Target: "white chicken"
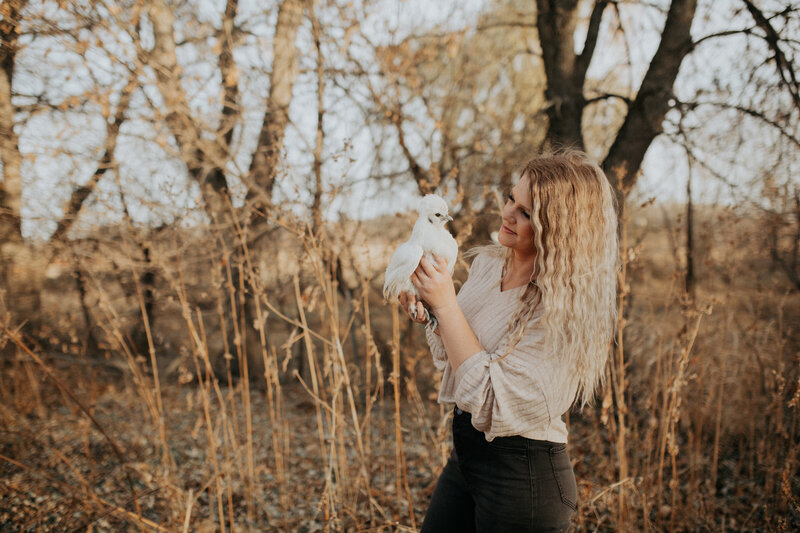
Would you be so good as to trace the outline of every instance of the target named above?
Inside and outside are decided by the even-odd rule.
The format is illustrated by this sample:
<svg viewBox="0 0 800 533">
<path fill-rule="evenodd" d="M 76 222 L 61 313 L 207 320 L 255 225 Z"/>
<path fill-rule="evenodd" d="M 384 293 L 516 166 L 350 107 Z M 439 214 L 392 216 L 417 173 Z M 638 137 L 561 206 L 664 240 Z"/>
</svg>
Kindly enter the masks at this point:
<svg viewBox="0 0 800 533">
<path fill-rule="evenodd" d="M 453 218 L 448 215 L 448 205 L 439 195 L 427 194 L 420 202 L 418 209 L 419 216 L 413 228 L 410 239 L 398 247 L 392 256 L 386 271 L 383 292 L 385 298 L 392 303 L 398 303 L 400 294 L 409 293 L 418 299 L 419 295 L 410 278 L 423 256 L 435 262 L 434 255 L 446 259 L 450 274 L 453 274 L 459 246 L 444 225 Z M 427 326 L 435 329 L 437 322 L 435 317 L 426 309 Z M 411 312 L 416 314 L 416 306 L 411 306 Z"/>
</svg>

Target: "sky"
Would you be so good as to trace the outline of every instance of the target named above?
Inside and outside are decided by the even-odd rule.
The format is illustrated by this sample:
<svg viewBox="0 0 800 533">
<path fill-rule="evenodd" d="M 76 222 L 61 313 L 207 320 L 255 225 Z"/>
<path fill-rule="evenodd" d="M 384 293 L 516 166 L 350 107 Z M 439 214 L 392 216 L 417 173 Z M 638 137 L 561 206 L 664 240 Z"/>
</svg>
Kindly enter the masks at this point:
<svg viewBox="0 0 800 533">
<path fill-rule="evenodd" d="M 124 124 L 117 151 L 121 171 L 103 179 L 81 218 L 85 228 L 116 221 L 121 217 L 120 185 L 132 215 L 140 224 L 159 224 L 176 218 L 187 224 L 197 223 L 197 189 L 187 182 L 184 168 L 174 156 L 176 148 L 168 132 L 158 128 L 149 110 L 147 98 L 158 107 L 161 97 L 152 85 L 135 96 L 132 107 L 137 113 Z M 44 239 L 54 228 L 70 191 L 93 173 L 106 133 L 100 106 L 89 106 L 89 113 L 81 110 L 36 115 L 19 130 L 25 180 L 23 233 L 29 238 Z M 410 210 L 418 196 L 412 179 L 377 182 L 367 179 L 375 169 L 374 137 L 377 129 L 365 126 L 364 116 L 343 89 L 326 88 L 325 156 L 324 175 L 336 199 L 329 203 L 326 215 L 333 220 L 341 214 L 354 218 L 369 218 L 380 214 Z M 94 86 L 94 81 L 113 87 L 110 101 L 124 82 L 125 73 L 109 60 L 106 51 L 122 54 L 127 42 L 123 36 L 98 33 L 104 48 L 92 47 L 80 53 L 46 39 L 27 43 L 18 65 L 14 88 L 23 95 L 46 91 L 51 100 L 68 102 Z M 229 170 L 234 174 L 246 169 L 258 136 L 266 94 L 275 11 L 264 12 L 259 1 L 241 2 L 240 18 L 252 33 L 234 53 L 240 74 L 244 123 L 235 136 L 235 158 Z M 352 11 L 359 18 L 361 32 L 373 43 L 396 44 L 409 35 L 435 28 L 474 31 L 476 17 L 485 10 L 487 1 L 383 0 L 369 7 L 354 1 Z M 600 79 L 612 71 L 635 90 L 658 44 L 658 34 L 664 21 L 663 11 L 624 1 L 620 5 L 624 33 L 606 18 L 600 36 L 605 45 L 594 56 L 588 76 Z M 746 134 L 731 132 L 728 117 L 711 108 L 682 119 L 705 143 L 695 155 L 712 162 L 728 181 L 742 185 L 762 173 L 777 139 L 755 123 L 750 126 L 754 138 L 736 139 Z M 685 61 L 675 89 L 678 99 L 696 99 L 710 85 L 721 86 L 738 99 L 746 98 L 747 62 L 765 52 L 741 35 L 707 42 Z M 285 176 L 277 197 L 306 203 L 316 118 L 316 101 L 313 54 L 303 54 L 290 113 L 292 123 L 286 134 Z M 635 196 L 683 202 L 689 169 L 686 151 L 662 135 L 649 149 Z M 179 61 L 185 68 L 187 91 L 193 95 L 192 105 L 212 121 L 219 84 L 213 63 L 197 60 L 209 50 L 207 44 L 180 47 Z M 739 193 L 696 163 L 692 168 L 694 197 L 696 202 L 737 202 Z M 738 2 L 727 0 L 702 3 L 692 31 L 695 38 L 731 26 L 729 12 Z M 217 24 L 224 1 L 191 3 L 200 23 Z M 311 35 L 306 22 L 298 33 L 302 49 L 310 50 Z M 797 171 L 796 157 L 779 168 L 778 172 Z M 576 30 L 576 53 L 581 49 L 586 27 Z M 177 28 L 189 37 L 199 28 Z M 681 118 L 673 112 L 667 119 L 674 124 Z M 416 149 L 423 154 L 427 148 L 422 139 Z M 31 100 L 19 96 L 15 104 L 23 105 Z M 403 169 L 403 163 L 394 159 L 393 169 Z M 733 21 L 734 26 L 749 23 L 743 18 Z M 330 48 L 330 61 L 336 61 L 336 51 Z M 769 76 L 770 64 L 758 75 Z M 622 60 L 630 49 L 630 63 Z M 241 198 L 245 192 L 233 182 Z"/>
</svg>

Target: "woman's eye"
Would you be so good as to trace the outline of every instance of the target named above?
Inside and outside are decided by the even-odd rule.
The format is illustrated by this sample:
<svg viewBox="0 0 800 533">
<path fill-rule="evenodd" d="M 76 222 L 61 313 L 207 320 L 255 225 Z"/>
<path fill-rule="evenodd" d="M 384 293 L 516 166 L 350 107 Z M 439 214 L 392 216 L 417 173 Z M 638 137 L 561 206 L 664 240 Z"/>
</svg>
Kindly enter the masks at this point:
<svg viewBox="0 0 800 533">
<path fill-rule="evenodd" d="M 515 203 L 515 199 L 511 193 L 506 193 L 507 202 Z M 520 209 L 521 213 L 525 216 L 526 219 L 530 219 L 530 213 Z"/>
</svg>

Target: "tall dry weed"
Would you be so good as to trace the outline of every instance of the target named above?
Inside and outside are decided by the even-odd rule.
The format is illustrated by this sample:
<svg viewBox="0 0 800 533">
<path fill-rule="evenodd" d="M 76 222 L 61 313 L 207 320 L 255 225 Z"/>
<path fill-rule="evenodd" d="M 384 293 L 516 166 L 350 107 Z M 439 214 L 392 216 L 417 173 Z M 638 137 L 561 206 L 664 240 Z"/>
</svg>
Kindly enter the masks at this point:
<svg viewBox="0 0 800 533">
<path fill-rule="evenodd" d="M 204 230 L 163 232 L 151 239 L 149 259 L 132 242 L 152 237 L 132 232 L 121 240 L 101 243 L 95 262 L 76 241 L 67 270 L 81 272 L 85 287 L 53 281 L 46 296 L 50 309 L 48 341 L 21 336 L 7 317 L 3 319 L 4 368 L 0 376 L 0 497 L 0 525 L 10 530 L 151 529 L 170 531 L 415 531 L 421 521 L 435 480 L 448 454 L 447 410 L 434 402 L 438 381 L 421 336 L 381 301 L 380 277 L 391 243 L 378 247 L 359 243 L 381 241 L 349 223 L 312 230 L 308 224 L 288 216 L 272 220 L 267 237 L 255 242 L 245 222 L 213 225 Z M 570 451 L 579 481 L 580 497 L 576 529 L 605 531 L 788 530 L 798 526 L 798 366 L 800 297 L 779 283 L 744 282 L 748 266 L 729 261 L 721 242 L 700 263 L 694 301 L 683 290 L 679 241 L 668 227 L 623 230 L 619 325 L 600 404 L 569 415 Z M 87 329 L 96 341 L 95 352 L 86 353 Z M 150 287 L 141 275 L 147 268 L 155 273 Z M 348 235 L 348 244 L 329 236 Z M 143 331 L 143 344 L 132 334 Z"/>
</svg>

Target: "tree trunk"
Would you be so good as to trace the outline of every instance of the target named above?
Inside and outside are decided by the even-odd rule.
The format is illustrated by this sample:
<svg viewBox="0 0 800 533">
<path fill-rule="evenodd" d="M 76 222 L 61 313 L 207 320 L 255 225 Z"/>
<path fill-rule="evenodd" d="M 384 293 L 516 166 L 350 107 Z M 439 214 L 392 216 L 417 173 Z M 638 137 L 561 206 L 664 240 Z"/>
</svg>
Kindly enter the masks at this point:
<svg viewBox="0 0 800 533">
<path fill-rule="evenodd" d="M 549 121 L 547 137 L 559 143 L 572 144 L 583 149 L 583 140 L 581 126 L 582 113 L 585 103 L 583 92 L 583 79 L 578 80 L 574 78 L 576 62 L 576 56 L 574 52 L 574 34 L 578 16 L 578 0 L 537 0 L 537 25 L 547 80 L 545 94 L 547 101 L 547 114 Z"/>
<path fill-rule="evenodd" d="M 297 53 L 295 41 L 302 18 L 303 0 L 284 0 L 279 9 L 273 44 L 273 61 L 269 94 L 258 142 L 249 170 L 249 176 L 246 182 L 248 190 L 246 198 L 252 210 L 249 216 L 249 233 L 256 235 L 262 234 L 266 220 L 259 213 L 272 207 L 272 195 L 286 127 L 289 121 L 289 108 L 292 98 L 294 84 L 297 74 Z M 261 365 L 261 337 L 253 326 L 258 320 L 257 304 L 252 289 L 245 291 L 242 311 L 248 364 Z M 255 265 L 246 261 L 244 246 L 251 244 L 256 248 L 256 243 L 240 242 L 233 254 L 232 261 L 255 269 Z M 238 269 L 234 274 L 233 284 L 240 286 L 245 285 L 238 278 Z M 246 240 L 248 232 L 240 237 Z"/>
<path fill-rule="evenodd" d="M 220 125 L 222 135 L 215 135 L 212 141 L 202 136 L 198 125 L 192 117 L 187 97 L 180 78 L 181 70 L 177 60 L 174 32 L 174 15 L 170 7 L 162 0 L 155 0 L 150 4 L 148 13 L 153 27 L 154 46 L 144 59 L 153 67 L 166 112 L 164 119 L 178 145 L 181 159 L 186 166 L 189 174 L 198 184 L 208 212 L 222 214 L 229 203 L 225 200 L 229 193 L 225 172 L 225 168 L 229 159 L 229 149 L 224 143 L 230 141 L 234 124 L 237 119 L 234 113 L 238 103 L 229 100 L 238 96 L 238 92 L 231 87 L 234 77 L 231 73 L 235 67 L 229 47 L 230 40 L 224 37 L 218 66 L 228 70 L 227 76 L 223 70 L 223 82 L 226 86 L 223 96 L 223 118 Z M 226 17 L 235 16 L 236 2 L 229 2 L 226 11 Z M 223 27 L 232 22 L 226 18 L 223 22 Z"/>
<path fill-rule="evenodd" d="M 0 22 L 0 155 L 3 165 L 3 182 L 0 188 L 0 243 L 22 240 L 21 227 L 21 202 L 22 194 L 21 161 L 17 134 L 14 130 L 15 121 L 14 110 L 11 100 L 13 75 L 18 42 L 20 14 L 25 2 L 13 0 L 3 5 L 3 18 Z"/>
<path fill-rule="evenodd" d="M 317 59 L 317 123 L 313 162 L 314 180 L 312 211 L 312 231 L 316 235 L 323 230 L 322 203 L 323 192 L 322 172 L 322 159 L 324 143 L 324 90 L 325 86 L 324 71 L 324 58 L 321 43 L 321 29 L 312 3 L 309 9 L 310 17 L 312 21 L 312 31 Z"/>
<path fill-rule="evenodd" d="M 22 0 L 12 0 L 3 3 L 0 24 L 0 157 L 3 167 L 3 180 L 0 186 L 0 286 L 4 291 L 0 296 L 0 314 L 7 310 L 11 315 L 12 326 L 25 322 L 30 330 L 37 323 L 40 305 L 40 292 L 43 276 L 43 266 L 38 255 L 23 240 L 21 228 L 22 180 L 21 172 L 22 158 L 20 153 L 18 136 L 14 129 L 15 123 L 14 108 L 11 101 L 13 77 L 20 30 L 21 12 L 26 2 Z"/>
<path fill-rule="evenodd" d="M 271 205 L 271 201 L 277 169 L 277 165 L 283 145 L 284 133 L 289 121 L 289 108 L 292 98 L 293 88 L 297 73 L 297 53 L 295 44 L 297 33 L 302 18 L 303 0 L 284 0 L 279 9 L 273 45 L 273 60 L 269 95 L 257 146 L 250 167 L 250 176 L 247 196 L 249 200 L 255 199 L 259 205 Z"/>
</svg>

